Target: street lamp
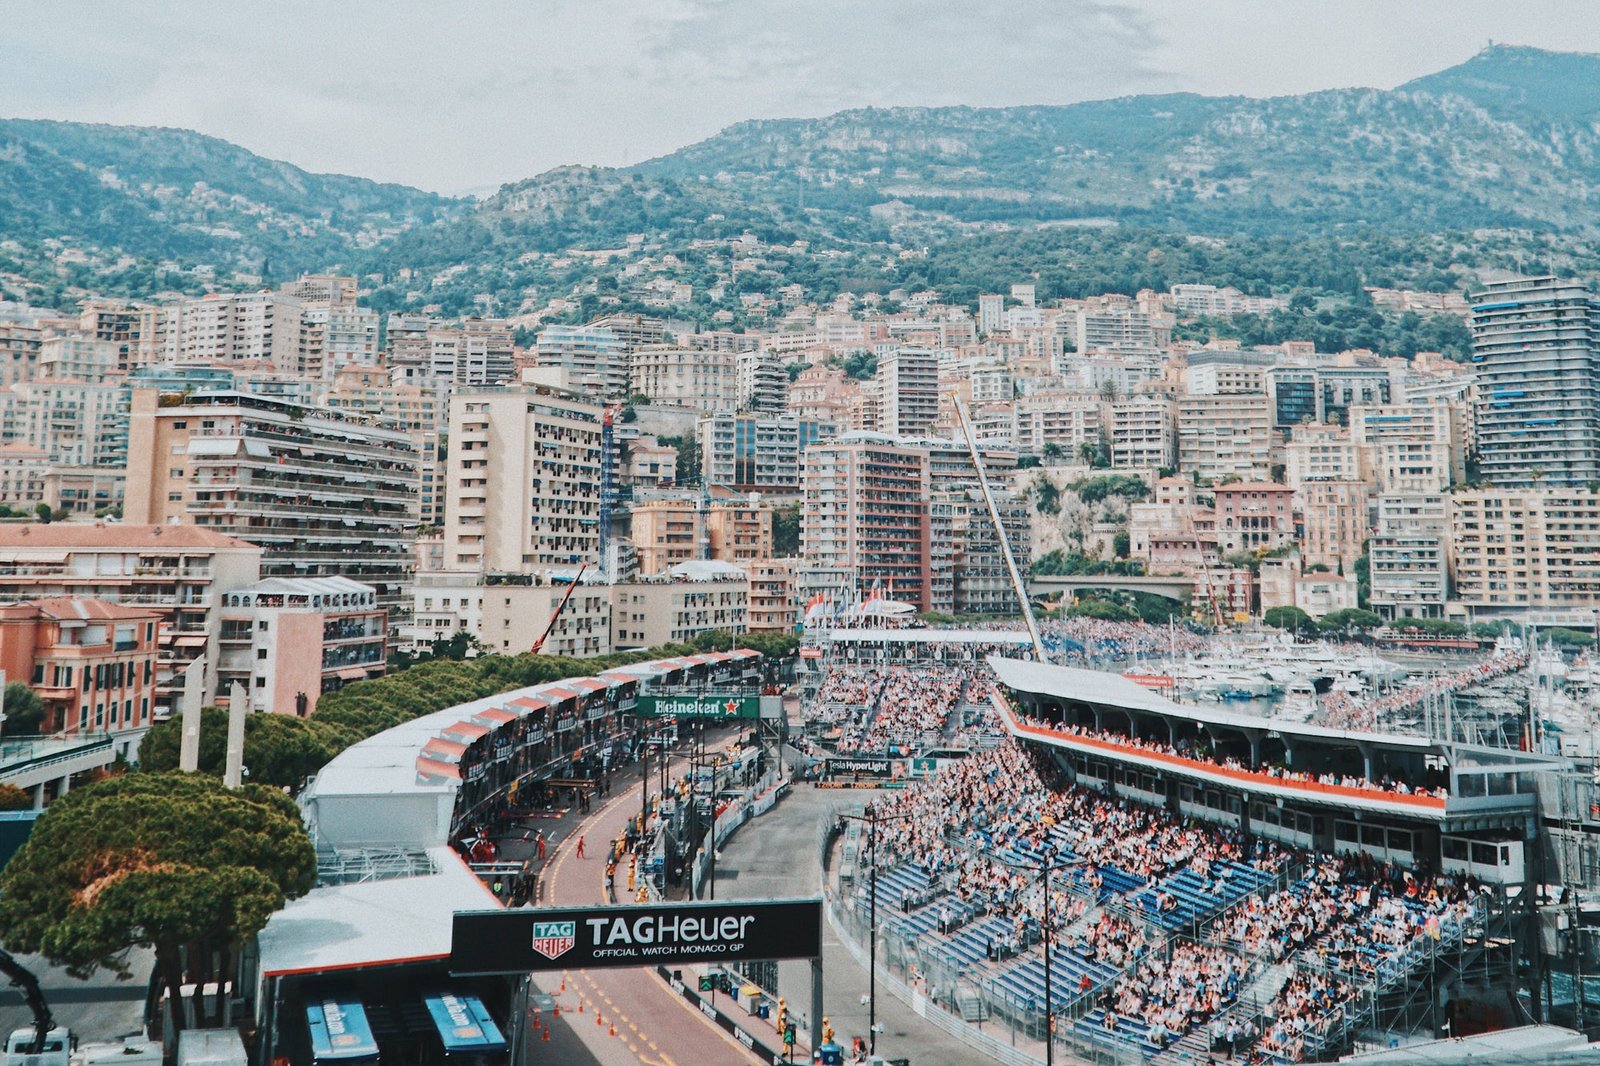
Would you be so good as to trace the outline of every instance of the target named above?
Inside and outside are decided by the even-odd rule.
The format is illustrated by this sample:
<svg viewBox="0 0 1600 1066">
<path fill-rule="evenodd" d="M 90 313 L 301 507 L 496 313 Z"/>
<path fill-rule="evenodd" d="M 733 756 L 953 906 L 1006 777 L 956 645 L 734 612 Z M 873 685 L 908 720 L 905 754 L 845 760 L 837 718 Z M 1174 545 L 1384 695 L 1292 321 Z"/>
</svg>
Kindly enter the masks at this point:
<svg viewBox="0 0 1600 1066">
<path fill-rule="evenodd" d="M 1054 1016 L 1052 966 L 1052 935 L 1050 874 L 1054 872 L 1084 865 L 1088 861 L 1080 857 L 1061 862 L 1053 846 L 1048 848 L 1043 862 L 1037 863 L 1018 862 L 998 858 L 988 853 L 981 853 L 982 857 L 1012 868 L 1039 874 L 1044 895 L 1041 926 L 1044 960 L 1044 977 L 1046 1066 L 1053 1066 L 1054 1035 Z M 975 854 L 980 854 L 962 841 L 946 838 L 954 847 Z"/>
<path fill-rule="evenodd" d="M 838 816 L 841 821 L 861 821 L 869 827 L 869 1031 L 868 1035 L 869 1055 L 875 1055 L 876 1026 L 876 962 L 877 930 L 876 882 L 877 866 L 876 856 L 877 828 L 880 818 L 869 803 L 861 814 L 846 814 Z"/>
</svg>

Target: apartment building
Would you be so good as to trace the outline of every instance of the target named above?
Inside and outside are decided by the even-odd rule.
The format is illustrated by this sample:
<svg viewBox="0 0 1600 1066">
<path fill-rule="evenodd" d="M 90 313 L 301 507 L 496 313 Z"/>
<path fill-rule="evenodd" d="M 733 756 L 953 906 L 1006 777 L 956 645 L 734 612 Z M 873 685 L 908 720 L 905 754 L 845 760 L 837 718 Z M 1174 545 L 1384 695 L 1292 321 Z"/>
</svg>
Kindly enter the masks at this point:
<svg viewBox="0 0 1600 1066">
<path fill-rule="evenodd" d="M 0 524 L 0 600 L 79 597 L 159 612 L 157 672 L 153 697 L 156 716 L 163 717 L 174 707 L 183 669 L 200 660 L 207 700 L 215 700 L 217 642 L 220 632 L 220 605 L 223 594 L 261 579 L 262 548 L 239 539 L 192 525 L 144 525 L 129 523 L 86 523 Z"/>
<path fill-rule="evenodd" d="M 435 639 L 447 639 L 463 631 L 475 637 L 486 652 L 513 654 L 528 650 L 545 630 L 570 586 L 569 580 L 552 580 L 531 575 L 484 575 L 454 571 L 420 573 L 414 595 L 413 623 L 402 635 L 401 647 L 415 651 L 426 650 Z M 581 658 L 611 653 L 611 594 L 607 585 L 584 583 L 573 590 L 543 646 L 543 653 Z"/>
<path fill-rule="evenodd" d="M 1547 276 L 1491 284 L 1472 296 L 1470 323 L 1477 376 L 1476 433 L 1480 468 L 1484 481 L 1502 487 L 1581 486 L 1600 480 L 1600 303 L 1582 283 Z"/>
<path fill-rule="evenodd" d="M 1446 497 L 1439 494 L 1384 494 L 1377 497 L 1377 526 L 1368 548 L 1370 579 L 1369 603 L 1372 610 L 1388 620 L 1400 617 L 1443 618 L 1449 592 L 1448 557 L 1449 510 Z"/>
<path fill-rule="evenodd" d="M 770 417 L 780 416 L 786 412 L 789 386 L 788 372 L 782 360 L 776 353 L 752 350 L 737 351 L 736 364 L 738 391 L 737 398 L 738 410 Z"/>
<path fill-rule="evenodd" d="M 737 358 L 733 353 L 699 350 L 663 345 L 651 345 L 633 349 L 630 358 L 630 394 L 644 396 L 654 403 L 677 405 L 712 414 L 732 414 L 739 405 L 739 378 Z"/>
<path fill-rule="evenodd" d="M 119 373 L 119 348 L 114 342 L 79 333 L 46 335 L 39 346 L 36 380 L 74 381 L 92 384 L 101 383 L 109 376 Z"/>
<path fill-rule="evenodd" d="M 1303 533 L 1299 547 L 1306 567 L 1325 566 L 1341 574 L 1353 573 L 1356 560 L 1362 555 L 1368 534 L 1369 491 L 1365 482 L 1351 480 L 1311 480 L 1303 483 L 1297 493 L 1301 503 Z"/>
<path fill-rule="evenodd" d="M 341 577 L 271 578 L 222 594 L 218 673 L 220 698 L 230 699 L 234 683 L 244 686 L 249 710 L 306 717 L 315 711 L 320 695 L 334 691 L 351 682 L 384 674 L 386 662 L 387 616 L 372 587 Z"/>
<path fill-rule="evenodd" d="M 790 558 L 766 558 L 752 561 L 743 565 L 750 582 L 748 617 L 749 632 L 793 633 L 800 621 L 797 576 L 798 560 Z"/>
<path fill-rule="evenodd" d="M 968 489 L 955 492 L 935 493 L 934 500 L 950 508 L 950 570 L 952 578 L 951 599 L 956 614 L 1007 615 L 1021 613 L 991 516 L 980 490 Z M 996 503 L 1013 557 L 1024 578 L 1028 576 L 1032 557 L 1030 501 L 1006 494 L 996 495 Z"/>
<path fill-rule="evenodd" d="M 626 397 L 630 382 L 630 356 L 628 344 L 609 328 L 597 326 L 557 326 L 547 326 L 537 334 L 533 354 L 535 367 L 558 368 L 570 372 L 571 380 L 598 400 L 618 403 Z"/>
<path fill-rule="evenodd" d="M 1269 402 L 1266 396 L 1245 394 L 1220 394 L 1212 396 L 1185 396 L 1178 400 L 1178 467 L 1187 474 L 1214 481 L 1235 477 L 1247 480 L 1260 480 L 1269 476 L 1272 463 L 1273 435 Z"/>
<path fill-rule="evenodd" d="M 22 682 L 37 693 L 46 709 L 38 731 L 43 734 L 110 733 L 124 756 L 137 754 L 138 740 L 153 722 L 158 652 L 157 630 L 160 612 L 82 597 L 49 597 L 14 603 L 0 603 L 0 670 L 8 681 Z"/>
<path fill-rule="evenodd" d="M 1593 626 L 1600 606 L 1600 495 L 1588 488 L 1524 489 L 1498 488 L 1460 491 L 1449 495 L 1452 597 L 1447 610 L 1456 616 L 1518 619 L 1545 625 Z"/>
<path fill-rule="evenodd" d="M 835 436 L 837 431 L 833 424 L 787 416 L 729 415 L 725 414 L 700 419 L 696 425 L 705 484 L 766 493 L 793 493 L 799 490 L 802 454 L 812 443 Z"/>
<path fill-rule="evenodd" d="M 128 443 L 126 397 L 119 383 L 109 380 L 95 384 L 71 379 L 24 382 L 0 390 L 0 441 L 18 442 L 47 453 L 54 463 L 77 466 L 121 467 L 126 460 Z"/>
<path fill-rule="evenodd" d="M 638 556 L 640 573 L 650 577 L 678 564 L 699 559 L 711 559 L 743 565 L 772 555 L 772 510 L 745 499 L 707 501 L 695 498 L 646 500 L 634 505 L 631 516 L 631 539 Z"/>
<path fill-rule="evenodd" d="M 528 574 L 555 568 L 571 569 L 581 563 L 600 564 L 600 495 L 603 439 L 601 405 L 572 392 L 542 384 L 493 389 L 469 389 L 456 392 L 450 399 L 450 449 L 446 465 L 445 552 L 446 569 L 489 574 Z"/>
<path fill-rule="evenodd" d="M 33 380 L 38 376 L 38 361 L 44 333 L 39 327 L 0 319 L 0 388 Z"/>
<path fill-rule="evenodd" d="M 33 512 L 38 505 L 45 502 L 45 483 L 52 463 L 46 451 L 21 443 L 0 444 L 0 504 L 15 511 Z"/>
<path fill-rule="evenodd" d="M 1370 477 L 1370 451 L 1352 440 L 1352 431 L 1341 424 L 1304 423 L 1291 427 L 1289 440 L 1284 447 L 1285 463 L 1285 483 L 1297 491 L 1309 481 L 1328 480 L 1346 480 L 1367 481 Z"/>
<path fill-rule="evenodd" d="M 915 605 L 920 610 L 931 610 L 932 596 L 929 458 L 927 451 L 880 434 L 855 433 L 808 448 L 804 460 L 801 549 L 802 568 L 844 574 L 848 589 L 865 593 L 875 587 L 884 588 L 889 597 Z"/>
<path fill-rule="evenodd" d="M 304 361 L 302 326 L 303 302 L 282 292 L 261 291 L 245 293 L 215 293 L 193 298 L 184 298 L 158 309 L 156 326 L 142 335 L 140 364 L 157 363 L 195 364 L 264 362 L 284 371 L 297 371 Z"/>
<path fill-rule="evenodd" d="M 1176 406 L 1172 400 L 1158 396 L 1145 396 L 1115 400 L 1109 404 L 1109 439 L 1111 466 L 1115 469 L 1168 469 L 1177 467 Z"/>
<path fill-rule="evenodd" d="M 81 302 L 77 328 L 83 334 L 113 345 L 116 351 L 115 368 L 125 372 L 139 364 L 145 330 L 155 323 L 154 309 L 110 300 L 88 300 Z M 3 366 L 0 366 L 0 384 L 5 384 Z M 0 324 L 0 338 L 4 336 L 4 326 Z M 0 339 L 0 351 L 4 349 L 4 340 Z M 5 360 L 0 354 L 0 365 Z"/>
<path fill-rule="evenodd" d="M 1368 449 L 1380 492 L 1398 494 L 1437 493 L 1466 479 L 1466 445 L 1461 435 L 1462 418 L 1456 405 L 1448 403 L 1410 403 L 1376 406 L 1355 406 L 1349 411 L 1352 439 Z"/>
<path fill-rule="evenodd" d="M 1224 554 L 1244 551 L 1271 550 L 1293 540 L 1295 536 L 1293 505 L 1294 490 L 1285 485 L 1270 483 L 1235 482 L 1214 488 L 1217 547 Z"/>
<path fill-rule="evenodd" d="M 876 373 L 879 406 L 878 425 L 883 433 L 900 437 L 921 436 L 930 431 L 939 416 L 939 379 L 937 354 L 931 349 L 901 346 L 891 348 L 879 357 Z"/>
<path fill-rule="evenodd" d="M 43 476 L 43 502 L 57 515 L 104 517 L 109 512 L 121 510 L 124 504 L 126 476 L 124 470 L 105 467 L 50 465 Z"/>
<path fill-rule="evenodd" d="M 1085 447 L 1098 450 L 1108 431 L 1108 404 L 1094 393 L 1076 392 L 1058 392 L 1053 390 L 1031 393 L 1018 399 L 1015 404 L 1017 447 L 1039 454 L 1052 445 L 1069 461 L 1081 461 Z"/>
<path fill-rule="evenodd" d="M 745 570 L 727 563 L 699 560 L 680 564 L 658 577 L 611 585 L 611 644 L 616 651 L 642 649 L 669 643 L 686 643 L 705 633 L 722 632 L 733 634 L 747 632 L 750 582 Z"/>
<path fill-rule="evenodd" d="M 133 392 L 125 515 L 129 522 L 183 522 L 250 541 L 263 549 L 263 577 L 344 577 L 372 586 L 392 625 L 403 624 L 409 611 L 414 539 L 418 528 L 418 453 L 413 439 L 406 433 L 346 418 L 332 411 L 236 392 L 203 392 L 176 397 L 141 388 Z"/>
</svg>

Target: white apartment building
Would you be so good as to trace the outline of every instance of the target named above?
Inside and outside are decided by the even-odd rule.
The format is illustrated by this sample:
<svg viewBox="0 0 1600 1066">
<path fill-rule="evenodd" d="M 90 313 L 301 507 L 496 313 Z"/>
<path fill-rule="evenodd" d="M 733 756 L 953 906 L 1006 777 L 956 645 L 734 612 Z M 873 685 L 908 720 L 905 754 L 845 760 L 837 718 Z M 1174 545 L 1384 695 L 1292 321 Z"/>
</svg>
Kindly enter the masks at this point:
<svg viewBox="0 0 1600 1066">
<path fill-rule="evenodd" d="M 609 328 L 593 326 L 549 326 L 539 332 L 533 351 L 535 367 L 567 369 L 575 386 L 590 390 L 597 400 L 619 402 L 626 397 L 630 381 L 630 357 L 628 345 Z"/>
<path fill-rule="evenodd" d="M 1055 444 L 1069 461 L 1077 461 L 1085 445 L 1097 449 L 1107 430 L 1108 415 L 1106 402 L 1093 393 L 1035 392 L 1018 399 L 1015 404 L 1016 443 L 1019 448 L 1039 453 L 1049 444 Z"/>
<path fill-rule="evenodd" d="M 736 353 L 737 385 L 737 409 L 744 412 L 773 416 L 786 412 L 789 383 L 788 372 L 783 362 L 775 353 L 755 350 L 743 350 Z"/>
<path fill-rule="evenodd" d="M 1115 469 L 1164 469 L 1177 467 L 1176 404 L 1166 397 L 1147 396 L 1115 400 L 1109 406 L 1109 431 L 1111 466 Z"/>
<path fill-rule="evenodd" d="M 1371 476 L 1367 450 L 1352 440 L 1350 430 L 1342 425 L 1321 423 L 1304 423 L 1291 427 L 1289 440 L 1284 448 L 1285 462 L 1285 481 L 1291 488 L 1300 489 L 1306 482 L 1318 480 L 1338 480 L 1369 481 Z"/>
<path fill-rule="evenodd" d="M 602 447 L 602 406 L 570 391 L 541 385 L 525 385 L 505 388 L 461 390 L 451 397 L 444 540 L 446 569 L 491 574 L 530 574 L 556 567 L 567 571 L 581 563 L 599 564 L 599 524 Z"/>
<path fill-rule="evenodd" d="M 875 378 L 879 387 L 879 429 L 888 435 L 901 437 L 920 436 L 929 432 L 937 420 L 939 413 L 939 375 L 937 354 L 931 349 L 907 347 L 894 347 L 879 357 Z"/>
<path fill-rule="evenodd" d="M 37 378 L 42 380 L 73 381 L 98 385 L 108 376 L 118 372 L 118 347 L 115 343 L 80 334 L 48 335 L 39 344 Z"/>
<path fill-rule="evenodd" d="M 1372 609 L 1387 619 L 1407 616 L 1434 618 L 1443 616 L 1449 591 L 1447 559 L 1447 537 L 1450 521 L 1446 497 L 1438 494 L 1387 494 L 1377 497 L 1377 527 L 1368 547 L 1371 584 L 1369 602 Z"/>
<path fill-rule="evenodd" d="M 719 631 L 735 634 L 748 631 L 750 581 L 745 569 L 719 561 L 695 561 L 678 565 L 659 579 L 648 579 L 611 585 L 611 645 L 619 651 L 653 647 L 668 643 L 685 643 L 702 634 Z"/>
</svg>

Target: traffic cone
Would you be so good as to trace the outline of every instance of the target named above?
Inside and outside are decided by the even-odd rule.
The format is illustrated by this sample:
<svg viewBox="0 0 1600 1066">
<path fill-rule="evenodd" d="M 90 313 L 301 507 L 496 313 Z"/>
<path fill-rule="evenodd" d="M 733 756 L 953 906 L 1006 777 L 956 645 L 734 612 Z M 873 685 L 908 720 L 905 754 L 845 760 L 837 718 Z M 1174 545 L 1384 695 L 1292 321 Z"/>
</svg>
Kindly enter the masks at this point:
<svg viewBox="0 0 1600 1066">
<path fill-rule="evenodd" d="M 553 1016 L 559 1017 L 561 1013 L 561 1009 L 558 1003 L 553 1007 Z"/>
<path fill-rule="evenodd" d="M 594 1016 L 595 1020 L 595 1023 L 597 1027 L 605 1023 L 603 1019 L 597 1012 Z"/>
<path fill-rule="evenodd" d="M 578 1013 L 584 1013 L 584 1002 L 581 998 L 578 1003 Z"/>
<path fill-rule="evenodd" d="M 617 1035 L 615 1025 L 613 1024 L 609 1026 L 609 1036 L 614 1037 Z"/>
<path fill-rule="evenodd" d="M 548 1026 L 543 1029 L 542 1034 L 542 1040 L 546 1041 L 550 1041 L 550 1030 Z"/>
</svg>

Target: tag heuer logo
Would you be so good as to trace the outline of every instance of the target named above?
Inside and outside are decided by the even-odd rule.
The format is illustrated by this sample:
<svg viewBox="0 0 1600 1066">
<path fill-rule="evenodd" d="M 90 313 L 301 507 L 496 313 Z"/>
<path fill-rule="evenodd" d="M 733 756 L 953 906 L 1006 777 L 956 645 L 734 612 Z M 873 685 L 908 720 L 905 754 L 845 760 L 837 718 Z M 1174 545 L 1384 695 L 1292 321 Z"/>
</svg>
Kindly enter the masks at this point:
<svg viewBox="0 0 1600 1066">
<path fill-rule="evenodd" d="M 572 949 L 575 944 L 575 922 L 540 922 L 533 925 L 532 948 L 541 955 L 549 959 L 554 960 Z"/>
</svg>

